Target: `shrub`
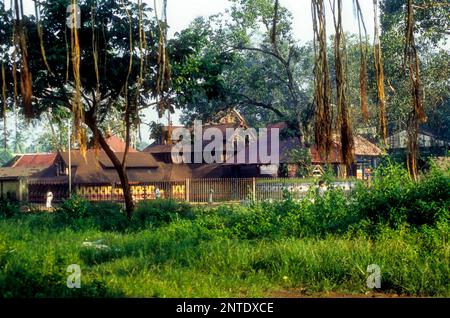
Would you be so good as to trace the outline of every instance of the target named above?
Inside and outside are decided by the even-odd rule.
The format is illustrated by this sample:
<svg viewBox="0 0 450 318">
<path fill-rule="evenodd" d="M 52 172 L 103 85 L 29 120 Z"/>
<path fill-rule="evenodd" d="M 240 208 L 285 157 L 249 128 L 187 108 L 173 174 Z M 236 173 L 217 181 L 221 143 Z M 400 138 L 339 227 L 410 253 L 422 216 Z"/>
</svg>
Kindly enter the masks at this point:
<svg viewBox="0 0 450 318">
<path fill-rule="evenodd" d="M 450 176 L 436 169 L 432 169 L 429 173 L 425 175 L 417 182 L 412 182 L 408 175 L 407 171 L 399 164 L 388 163 L 380 167 L 375 171 L 373 185 L 359 185 L 352 195 L 354 199 L 351 206 L 356 210 L 361 217 L 365 217 L 374 225 L 381 224 L 387 224 L 392 227 L 396 228 L 400 226 L 405 222 L 415 226 L 429 225 L 433 225 L 444 216 L 448 214 L 450 203 Z"/>
<path fill-rule="evenodd" d="M 343 233 L 347 231 L 349 226 L 358 222 L 360 219 L 357 214 L 354 213 L 354 210 L 349 207 L 348 200 L 343 190 L 339 189 L 329 189 L 323 196 L 316 195 L 314 199 L 314 203 L 311 203 L 306 206 L 307 211 L 304 219 L 308 228 L 308 233 L 323 235 L 330 233 Z"/>
<path fill-rule="evenodd" d="M 68 218 L 73 219 L 78 219 L 86 217 L 88 215 L 88 211 L 90 204 L 88 201 L 80 197 L 76 196 L 73 196 L 63 201 L 62 205 L 56 210 L 56 213 L 63 214 Z"/>
<path fill-rule="evenodd" d="M 112 202 L 99 202 L 101 203 L 91 204 L 88 210 L 88 217 L 92 220 L 92 224 L 97 228 L 102 231 L 125 231 L 129 224 L 128 218 L 126 216 L 124 212 L 123 214 L 122 208 L 119 204 Z"/>
<path fill-rule="evenodd" d="M 9 218 L 16 216 L 20 214 L 20 207 L 18 202 L 11 201 L 6 199 L 0 199 L 0 217 Z"/>
<path fill-rule="evenodd" d="M 82 198 L 74 196 L 64 201 L 61 206 L 56 209 L 54 217 L 54 222 L 60 226 L 68 226 L 75 229 L 78 229 L 86 227 L 95 228 L 102 231 L 125 231 L 129 224 L 129 222 L 120 205 L 113 202 L 106 202 L 92 203 Z"/>
<path fill-rule="evenodd" d="M 159 226 L 171 222 L 180 218 L 193 218 L 194 214 L 190 205 L 184 202 L 178 202 L 174 200 L 159 199 L 157 200 L 148 200 L 142 201 L 137 205 L 132 218 L 134 225 L 138 227 L 145 227 L 149 225 Z"/>
</svg>

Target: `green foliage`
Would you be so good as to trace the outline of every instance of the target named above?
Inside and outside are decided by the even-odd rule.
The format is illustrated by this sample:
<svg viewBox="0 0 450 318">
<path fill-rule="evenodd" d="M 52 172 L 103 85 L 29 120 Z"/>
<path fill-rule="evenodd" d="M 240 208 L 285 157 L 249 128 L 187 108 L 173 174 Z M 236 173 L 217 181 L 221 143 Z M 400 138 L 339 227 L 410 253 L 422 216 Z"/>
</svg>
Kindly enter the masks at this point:
<svg viewBox="0 0 450 318">
<path fill-rule="evenodd" d="M 0 218 L 10 218 L 16 216 L 20 214 L 20 207 L 18 202 L 13 201 L 6 199 L 0 199 Z"/>
<path fill-rule="evenodd" d="M 139 204 L 135 215 L 129 223 L 118 205 L 110 203 L 88 204 L 77 198 L 68 199 L 56 213 L 28 213 L 17 217 L 0 219 L 0 297 L 245 297 L 268 297 L 276 295 L 279 290 L 302 289 L 307 296 L 331 292 L 349 294 L 363 294 L 369 291 L 366 286 L 368 264 L 378 264 L 382 271 L 382 287 L 378 292 L 418 296 L 449 296 L 450 284 L 450 262 L 449 173 L 434 167 L 417 182 L 411 182 L 401 165 L 392 163 L 381 166 L 376 172 L 370 185 L 360 184 L 351 194 L 331 187 L 320 197 L 313 187 L 303 200 L 296 200 L 288 191 L 280 201 L 209 207 L 195 207 L 169 200 L 146 201 Z M 68 274 L 65 269 L 71 264 L 79 264 L 82 270 L 82 289 L 72 291 L 65 286 Z M 59 214 L 68 215 L 64 227 L 54 221 L 60 218 Z"/>
<path fill-rule="evenodd" d="M 73 196 L 63 201 L 63 203 L 57 208 L 55 212 L 58 218 L 63 222 L 67 223 L 85 218 L 87 218 L 90 205 L 89 201 L 77 196 Z"/>
<path fill-rule="evenodd" d="M 355 198 L 353 205 L 360 215 L 366 217 L 373 223 L 386 223 L 396 228 L 406 222 L 409 224 L 417 226 L 426 225 L 434 225 L 439 219 L 448 217 L 450 202 L 450 175 L 436 169 L 433 169 L 418 182 L 412 182 L 408 175 L 406 170 L 399 164 L 388 164 L 380 167 L 375 171 L 373 183 L 369 186 L 360 184 L 354 194 Z"/>
<path fill-rule="evenodd" d="M 0 152 L 0 166 L 4 166 L 6 164 L 13 158 L 13 154 L 7 149 L 1 149 Z"/>
<path fill-rule="evenodd" d="M 124 231 L 129 226 L 129 222 L 120 205 L 112 202 L 91 203 L 82 198 L 74 196 L 61 203 L 63 204 L 56 209 L 54 220 L 55 224 L 64 227 L 70 227 L 76 229 L 84 228 L 88 227 L 97 229 L 103 231 Z"/>
<path fill-rule="evenodd" d="M 133 224 L 138 227 L 145 227 L 151 225 L 160 225 L 177 220 L 180 218 L 189 218 L 193 217 L 192 209 L 189 204 L 172 200 L 159 199 L 157 200 L 148 200 L 140 202 L 136 207 L 132 219 Z"/>
<path fill-rule="evenodd" d="M 290 149 L 285 155 L 287 161 L 297 165 L 296 175 L 294 176 L 299 177 L 306 177 L 310 176 L 311 170 L 311 156 L 309 148 L 305 148 L 299 149 L 293 148 L 295 149 Z"/>
<path fill-rule="evenodd" d="M 92 223 L 94 227 L 102 231 L 117 231 L 121 232 L 126 230 L 129 226 L 129 221 L 121 206 L 119 204 L 112 202 L 98 202 L 100 203 L 91 204 L 88 211 L 88 216 Z"/>
</svg>

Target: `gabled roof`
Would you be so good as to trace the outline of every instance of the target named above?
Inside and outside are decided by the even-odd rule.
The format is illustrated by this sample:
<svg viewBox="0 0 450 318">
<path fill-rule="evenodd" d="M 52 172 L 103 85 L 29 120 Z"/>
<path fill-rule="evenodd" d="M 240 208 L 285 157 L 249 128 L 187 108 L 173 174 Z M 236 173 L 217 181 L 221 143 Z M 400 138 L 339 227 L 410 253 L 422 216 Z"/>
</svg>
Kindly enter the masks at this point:
<svg viewBox="0 0 450 318">
<path fill-rule="evenodd" d="M 33 167 L 35 168 L 15 167 L 0 167 L 0 180 L 16 180 L 23 177 L 28 177 L 36 173 L 41 171 L 46 168 L 41 168 Z"/>
<path fill-rule="evenodd" d="M 84 158 L 80 150 L 71 151 L 72 179 L 74 183 L 85 184 L 109 184 L 120 181 L 119 177 L 111 161 L 103 150 L 88 149 Z M 146 182 L 154 180 L 160 180 L 160 176 L 158 175 L 159 165 L 150 153 L 136 152 L 128 153 L 126 168 L 127 175 L 130 183 L 141 182 Z M 33 179 L 39 182 L 50 182 L 57 183 L 62 181 L 67 183 L 67 176 L 58 176 L 56 164 L 42 171 L 32 175 Z M 67 166 L 69 163 L 69 152 L 61 152 L 56 160 L 62 160 Z M 116 153 L 119 160 L 122 161 L 124 153 Z"/>
<path fill-rule="evenodd" d="M 165 144 L 157 144 L 153 143 L 144 149 L 143 152 L 154 153 L 171 153 L 171 152 L 173 145 Z"/>
<path fill-rule="evenodd" d="M 314 164 L 323 164 L 325 163 L 338 164 L 342 162 L 341 155 L 341 148 L 338 136 L 333 137 L 334 140 L 327 160 L 320 155 L 315 144 L 310 147 L 311 162 Z M 379 156 L 383 154 L 382 150 L 372 143 L 360 136 L 354 136 L 355 148 L 355 156 Z M 298 138 L 292 137 L 290 138 L 279 140 L 279 161 L 282 163 L 290 163 L 290 152 L 294 149 L 302 149 Z M 247 145 L 240 153 L 241 157 L 245 153 L 245 164 L 262 164 L 258 153 L 256 162 L 250 162 L 249 157 L 249 146 Z M 268 135 L 268 148 L 270 154 L 271 144 L 270 132 Z M 234 165 L 239 163 L 228 163 Z M 235 157 L 239 159 L 239 154 Z M 270 127 L 274 129 L 279 127 Z"/>
<path fill-rule="evenodd" d="M 54 162 L 56 157 L 56 153 L 47 153 L 43 154 L 19 154 L 8 163 L 6 167 L 28 168 L 37 167 L 41 168 L 45 168 L 51 166 Z"/>
<path fill-rule="evenodd" d="M 126 144 L 126 142 L 122 139 L 114 135 L 111 135 L 106 138 L 105 138 L 107 143 L 113 152 L 125 152 Z M 137 150 L 130 146 L 129 148 L 129 152 L 137 152 Z"/>
<path fill-rule="evenodd" d="M 379 156 L 383 154 L 383 151 L 378 147 L 363 137 L 361 136 L 354 136 L 355 150 L 355 154 L 361 156 Z"/>
<path fill-rule="evenodd" d="M 112 162 L 103 150 L 99 150 L 89 149 L 86 153 L 86 157 L 83 157 L 81 151 L 77 150 L 71 151 L 71 165 L 73 166 L 80 167 L 97 166 L 101 164 L 103 168 L 115 168 Z M 126 166 L 129 168 L 154 168 L 158 167 L 158 164 L 150 153 L 140 152 L 131 152 L 127 154 Z M 61 152 L 61 157 L 64 161 L 67 166 L 69 163 L 69 152 Z M 121 162 L 123 160 L 124 152 L 116 152 L 116 155 Z"/>
</svg>

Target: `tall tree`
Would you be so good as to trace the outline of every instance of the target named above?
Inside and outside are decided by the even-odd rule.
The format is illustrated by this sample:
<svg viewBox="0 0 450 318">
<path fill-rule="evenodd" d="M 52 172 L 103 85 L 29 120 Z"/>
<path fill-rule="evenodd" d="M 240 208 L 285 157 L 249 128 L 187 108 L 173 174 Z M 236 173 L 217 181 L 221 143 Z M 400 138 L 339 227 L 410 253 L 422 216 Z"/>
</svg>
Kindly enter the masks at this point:
<svg viewBox="0 0 450 318">
<path fill-rule="evenodd" d="M 331 103 L 332 103 L 331 88 L 331 82 L 329 72 L 326 29 L 325 4 L 323 0 L 312 0 L 312 12 L 314 36 L 315 65 L 314 69 L 315 83 L 314 105 L 315 107 L 315 140 L 319 151 L 327 160 L 332 143 L 332 125 L 333 117 Z"/>
<path fill-rule="evenodd" d="M 353 130 L 348 110 L 349 107 L 347 97 L 347 58 L 345 37 L 342 24 L 342 0 L 335 0 L 332 5 L 332 9 L 335 29 L 334 42 L 334 51 L 336 86 L 336 101 L 338 112 L 337 117 L 338 127 L 340 131 L 342 161 L 347 167 L 347 173 L 349 173 L 352 165 L 353 165 L 355 160 L 354 153 L 354 147 Z"/>
<path fill-rule="evenodd" d="M 157 94 L 155 65 L 158 47 L 158 33 L 155 22 L 151 15 L 151 9 L 140 1 L 123 0 L 118 2 L 110 0 L 101 1 L 89 0 L 72 1 L 64 0 L 50 1 L 39 1 L 39 23 L 34 16 L 17 15 L 13 25 L 8 24 L 8 28 L 16 29 L 17 58 L 9 60 L 8 68 L 12 74 L 9 78 L 11 91 L 16 86 L 13 78 L 16 74 L 13 63 L 17 63 L 25 90 L 21 92 L 20 99 L 24 104 L 25 113 L 37 117 L 53 107 L 65 107 L 72 113 L 77 133 L 77 142 L 83 150 L 87 142 L 87 128 L 109 157 L 118 173 L 123 190 L 128 216 L 132 213 L 133 203 L 126 170 L 126 154 L 121 159 L 113 152 L 106 142 L 104 135 L 106 115 L 113 110 L 125 118 L 126 127 L 136 127 L 138 120 L 138 110 L 151 105 L 149 99 Z M 32 87 L 31 112 L 28 106 L 28 78 L 32 79 Z M 73 5 L 69 17 L 63 15 L 69 5 Z M 24 78 L 24 72 L 28 72 L 32 76 Z M 27 55 L 23 48 L 27 45 Z M 67 18 L 72 23 L 66 24 Z"/>
<path fill-rule="evenodd" d="M 169 43 L 169 47 L 173 69 L 174 97 L 175 105 L 185 110 L 189 117 L 205 117 L 225 108 L 235 107 L 248 117 L 250 121 L 257 126 L 269 121 L 288 121 L 294 126 L 303 143 L 309 143 L 311 134 L 314 111 L 312 105 L 311 66 L 313 62 L 313 50 L 311 45 L 300 47 L 292 37 L 292 15 L 277 1 L 265 0 L 239 1 L 235 0 L 230 11 L 231 20 L 223 20 L 221 16 L 214 16 L 207 19 L 196 19 L 188 29 L 182 31 Z"/>
<path fill-rule="evenodd" d="M 381 40 L 383 44 L 383 54 L 386 85 L 387 89 L 386 94 L 390 106 L 388 110 L 390 130 L 394 132 L 403 129 L 407 130 L 409 135 L 407 164 L 412 178 L 416 178 L 418 165 L 419 152 L 417 138 L 419 131 L 423 127 L 443 139 L 450 137 L 447 133 L 449 125 L 445 114 L 450 102 L 450 60 L 448 50 L 448 35 L 450 8 L 448 1 L 442 1 L 416 0 L 412 2 L 395 0 L 390 1 L 384 0 L 380 2 Z M 429 121 L 424 122 L 427 116 Z"/>
</svg>

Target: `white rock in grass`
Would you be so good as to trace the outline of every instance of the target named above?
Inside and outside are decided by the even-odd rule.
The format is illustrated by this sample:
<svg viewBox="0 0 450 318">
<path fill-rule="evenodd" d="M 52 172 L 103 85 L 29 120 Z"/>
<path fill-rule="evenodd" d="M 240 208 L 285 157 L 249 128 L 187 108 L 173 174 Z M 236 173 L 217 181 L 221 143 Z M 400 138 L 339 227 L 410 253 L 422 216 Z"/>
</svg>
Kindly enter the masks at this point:
<svg viewBox="0 0 450 318">
<path fill-rule="evenodd" d="M 106 250 L 110 249 L 110 247 L 106 245 L 102 244 L 99 243 L 103 242 L 103 240 L 100 240 L 92 242 L 87 241 L 82 243 L 82 246 L 87 247 L 93 247 L 98 250 Z"/>
</svg>

